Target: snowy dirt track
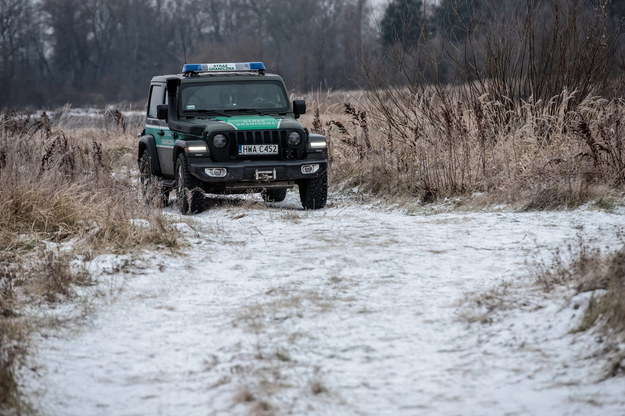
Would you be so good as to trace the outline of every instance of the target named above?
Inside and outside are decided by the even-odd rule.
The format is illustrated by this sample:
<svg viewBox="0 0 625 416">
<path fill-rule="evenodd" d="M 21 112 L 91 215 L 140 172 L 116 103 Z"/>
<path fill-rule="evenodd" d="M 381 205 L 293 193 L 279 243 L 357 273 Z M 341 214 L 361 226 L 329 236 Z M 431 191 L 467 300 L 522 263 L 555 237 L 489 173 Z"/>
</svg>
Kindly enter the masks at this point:
<svg viewBox="0 0 625 416">
<path fill-rule="evenodd" d="M 165 251 L 145 254 L 127 273 L 116 272 L 120 259 L 102 256 L 91 264 L 100 282 L 88 316 L 60 329 L 49 329 L 38 339 L 33 364 L 38 371 L 24 375 L 32 402 L 45 415 L 431 415 L 625 415 L 625 376 L 601 380 L 605 362 L 592 356 L 602 348 L 599 334 L 572 334 L 580 312 L 560 295 L 546 295 L 534 282 L 528 261 L 550 257 L 551 249 L 573 243 L 579 235 L 595 245 L 617 249 L 624 215 L 583 209 L 570 212 L 522 213 L 518 212 L 415 214 L 382 206 L 362 205 L 336 198 L 328 208 L 314 212 L 301 210 L 296 192 L 291 191 L 285 202 L 268 206 L 258 200 L 219 204 L 179 225 L 189 245 L 180 256 Z M 506 280 L 511 286 L 508 303 L 519 305 L 494 311 L 484 323 L 469 323 L 483 311 L 467 306 L 477 293 L 499 287 Z M 63 313 L 66 308 L 48 311 L 51 315 Z"/>
</svg>

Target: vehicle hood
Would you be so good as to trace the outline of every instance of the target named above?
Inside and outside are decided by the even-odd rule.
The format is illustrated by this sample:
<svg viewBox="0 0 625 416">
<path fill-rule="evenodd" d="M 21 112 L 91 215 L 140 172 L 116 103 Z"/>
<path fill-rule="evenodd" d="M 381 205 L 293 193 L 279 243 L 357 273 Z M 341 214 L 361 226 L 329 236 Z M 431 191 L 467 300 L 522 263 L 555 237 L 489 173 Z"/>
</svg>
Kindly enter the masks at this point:
<svg viewBox="0 0 625 416">
<path fill-rule="evenodd" d="M 254 130 L 298 129 L 303 129 L 303 127 L 299 122 L 292 118 L 286 117 L 278 117 L 266 115 L 234 115 L 232 116 L 221 116 L 209 119 L 194 119 L 183 122 L 178 122 L 174 129 L 184 133 L 197 135 L 206 134 L 211 134 L 215 132 Z"/>
</svg>

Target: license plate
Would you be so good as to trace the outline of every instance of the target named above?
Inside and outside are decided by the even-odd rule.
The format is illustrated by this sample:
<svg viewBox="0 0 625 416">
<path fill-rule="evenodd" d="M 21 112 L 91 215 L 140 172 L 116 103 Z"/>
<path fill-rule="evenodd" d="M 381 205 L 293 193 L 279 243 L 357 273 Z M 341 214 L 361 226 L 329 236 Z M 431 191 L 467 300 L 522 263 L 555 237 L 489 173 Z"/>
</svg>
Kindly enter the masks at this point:
<svg viewBox="0 0 625 416">
<path fill-rule="evenodd" d="M 238 150 L 240 155 L 274 155 L 278 154 L 278 144 L 273 144 L 271 145 L 239 145 Z"/>
</svg>

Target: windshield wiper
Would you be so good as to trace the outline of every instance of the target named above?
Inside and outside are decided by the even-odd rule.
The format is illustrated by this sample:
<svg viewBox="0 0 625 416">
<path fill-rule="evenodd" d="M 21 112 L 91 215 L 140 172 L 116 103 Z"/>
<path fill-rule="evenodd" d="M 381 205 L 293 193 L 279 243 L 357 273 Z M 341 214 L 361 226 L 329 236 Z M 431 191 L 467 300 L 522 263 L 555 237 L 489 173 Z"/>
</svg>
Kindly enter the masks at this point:
<svg viewBox="0 0 625 416">
<path fill-rule="evenodd" d="M 251 113 L 255 113 L 260 115 L 264 115 L 266 114 L 265 112 L 258 109 L 248 108 L 234 108 L 230 109 L 225 109 L 224 112 L 232 112 Z"/>
<path fill-rule="evenodd" d="M 193 113 L 210 115 L 227 116 L 227 114 L 223 111 L 212 110 L 200 109 L 197 109 L 193 110 L 185 110 L 185 113 Z"/>
<path fill-rule="evenodd" d="M 273 111 L 269 111 L 263 114 L 267 115 L 280 117 L 284 117 L 288 114 L 285 112 Z"/>
</svg>

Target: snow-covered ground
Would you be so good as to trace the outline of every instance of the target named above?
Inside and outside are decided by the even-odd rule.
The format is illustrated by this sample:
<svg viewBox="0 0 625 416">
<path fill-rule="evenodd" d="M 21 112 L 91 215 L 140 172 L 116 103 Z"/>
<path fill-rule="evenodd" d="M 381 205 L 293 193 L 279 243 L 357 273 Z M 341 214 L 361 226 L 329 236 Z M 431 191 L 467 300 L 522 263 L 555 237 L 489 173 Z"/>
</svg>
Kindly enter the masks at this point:
<svg viewBox="0 0 625 416">
<path fill-rule="evenodd" d="M 47 110 L 46 113 L 54 125 L 60 125 L 72 128 L 102 128 L 108 125 L 116 125 L 114 114 L 116 110 L 120 111 L 126 125 L 138 125 L 145 120 L 146 113 L 145 109 L 133 109 L 132 107 L 120 110 L 114 106 L 110 106 L 104 109 L 98 108 L 74 108 L 68 106 L 53 110 Z"/>
<path fill-rule="evenodd" d="M 595 356 L 603 347 L 600 334 L 571 332 L 579 318 L 583 296 L 567 301 L 564 288 L 546 295 L 534 281 L 531 263 L 551 257 L 552 249 L 574 243 L 579 235 L 594 245 L 616 249 L 623 243 L 616 237 L 624 222 L 625 214 L 582 209 L 571 212 L 452 212 L 429 215 L 335 198 L 328 208 L 314 212 L 301 210 L 296 192 L 290 192 L 287 201 L 267 207 L 258 200 L 218 204 L 179 226 L 189 244 L 178 255 L 163 251 L 146 253 L 129 268 L 118 266 L 129 258 L 100 257 L 91 264 L 101 284 L 85 318 L 64 327 L 46 330 L 36 341 L 37 351 L 32 360 L 38 371 L 24 375 L 32 402 L 46 415 L 222 415 L 227 414 L 332 415 L 625 415 L 625 376 L 602 380 L 606 362 Z M 471 300 L 483 292 L 502 287 L 504 280 L 509 288 L 500 292 L 504 303 L 481 322 L 469 323 L 482 312 Z M 48 314 L 66 314 L 67 308 L 58 308 Z"/>
</svg>

